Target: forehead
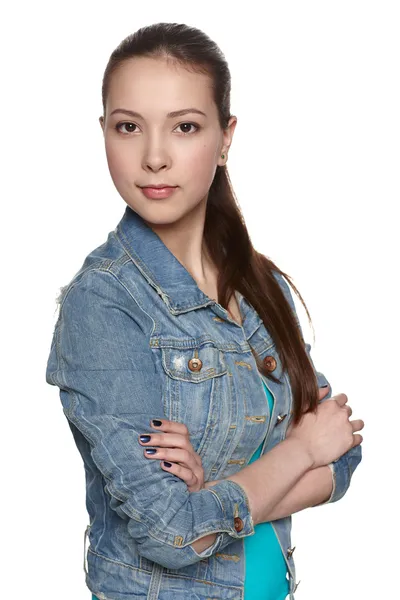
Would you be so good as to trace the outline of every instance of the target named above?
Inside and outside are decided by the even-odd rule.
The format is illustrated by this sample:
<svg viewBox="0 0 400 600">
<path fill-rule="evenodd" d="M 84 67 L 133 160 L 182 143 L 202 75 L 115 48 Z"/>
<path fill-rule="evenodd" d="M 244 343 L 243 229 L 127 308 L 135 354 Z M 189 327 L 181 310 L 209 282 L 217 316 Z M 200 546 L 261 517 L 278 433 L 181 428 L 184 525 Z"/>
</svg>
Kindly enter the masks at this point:
<svg viewBox="0 0 400 600">
<path fill-rule="evenodd" d="M 173 64 L 161 59 L 141 58 L 127 60 L 112 74 L 107 101 L 107 107 L 109 112 L 118 107 L 139 111 L 144 117 L 161 116 L 170 111 L 193 106 L 211 115 L 216 115 L 216 109 L 212 95 L 212 87 L 210 77 L 202 73 L 194 73 L 177 64 Z"/>
</svg>

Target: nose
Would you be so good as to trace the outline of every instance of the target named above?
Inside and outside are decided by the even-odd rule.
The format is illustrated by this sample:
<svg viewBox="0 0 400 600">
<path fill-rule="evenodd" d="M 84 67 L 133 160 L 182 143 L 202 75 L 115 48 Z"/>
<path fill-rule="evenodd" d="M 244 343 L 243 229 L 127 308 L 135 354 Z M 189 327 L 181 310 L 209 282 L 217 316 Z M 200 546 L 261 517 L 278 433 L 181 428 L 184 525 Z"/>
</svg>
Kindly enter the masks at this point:
<svg viewBox="0 0 400 600">
<path fill-rule="evenodd" d="M 170 157 L 168 153 L 166 148 L 160 143 L 153 142 L 155 143 L 149 143 L 144 151 L 142 163 L 142 168 L 148 171 L 158 172 L 159 171 L 170 167 Z"/>
<path fill-rule="evenodd" d="M 147 159 L 149 160 L 144 161 L 143 168 L 147 171 L 157 172 L 163 169 L 165 170 L 167 167 L 166 161 L 162 160 L 151 160 Z"/>
</svg>

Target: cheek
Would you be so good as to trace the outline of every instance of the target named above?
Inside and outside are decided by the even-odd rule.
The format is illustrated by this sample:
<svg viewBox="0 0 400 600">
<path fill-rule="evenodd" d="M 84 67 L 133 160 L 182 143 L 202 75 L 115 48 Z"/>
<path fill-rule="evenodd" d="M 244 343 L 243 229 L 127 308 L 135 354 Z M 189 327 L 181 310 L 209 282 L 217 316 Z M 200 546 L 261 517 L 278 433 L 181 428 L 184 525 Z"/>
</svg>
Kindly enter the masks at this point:
<svg viewBox="0 0 400 600">
<path fill-rule="evenodd" d="M 215 172 L 217 159 L 214 150 L 210 147 L 205 146 L 197 150 L 195 154 L 188 156 L 185 161 L 185 170 L 190 176 L 190 181 L 195 182 L 195 181 L 200 182 L 205 185 L 211 185 Z"/>
<path fill-rule="evenodd" d="M 108 166 L 113 179 L 119 179 L 131 176 L 134 168 L 134 157 L 132 152 L 130 152 L 128 147 L 123 148 L 120 144 L 107 141 L 105 145 L 105 149 Z"/>
</svg>

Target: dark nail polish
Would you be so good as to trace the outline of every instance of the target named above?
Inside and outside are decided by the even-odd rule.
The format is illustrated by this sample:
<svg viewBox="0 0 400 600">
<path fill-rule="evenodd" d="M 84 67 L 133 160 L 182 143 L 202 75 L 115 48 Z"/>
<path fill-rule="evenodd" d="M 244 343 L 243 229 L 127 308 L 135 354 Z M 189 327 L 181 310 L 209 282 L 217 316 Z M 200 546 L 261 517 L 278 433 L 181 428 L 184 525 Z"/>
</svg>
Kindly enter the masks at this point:
<svg viewBox="0 0 400 600">
<path fill-rule="evenodd" d="M 172 464 L 166 461 L 164 461 L 164 465 L 169 468 L 173 465 Z"/>
<path fill-rule="evenodd" d="M 140 437 L 140 441 L 144 443 L 146 443 L 150 441 L 151 437 L 150 435 L 141 435 Z"/>
<path fill-rule="evenodd" d="M 162 421 L 154 419 L 153 422 L 152 420 L 153 425 L 158 427 L 162 425 Z"/>
<path fill-rule="evenodd" d="M 151 448 L 148 448 L 144 451 L 148 454 L 153 455 L 158 451 L 155 449 Z"/>
</svg>

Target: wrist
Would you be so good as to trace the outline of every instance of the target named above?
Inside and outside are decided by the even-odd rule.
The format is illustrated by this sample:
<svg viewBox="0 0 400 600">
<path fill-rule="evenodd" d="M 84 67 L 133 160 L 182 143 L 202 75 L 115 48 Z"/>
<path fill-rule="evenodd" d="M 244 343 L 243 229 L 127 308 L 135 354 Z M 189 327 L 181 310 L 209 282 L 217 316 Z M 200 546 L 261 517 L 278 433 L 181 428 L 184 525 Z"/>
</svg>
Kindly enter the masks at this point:
<svg viewBox="0 0 400 600">
<path fill-rule="evenodd" d="M 221 481 L 222 480 L 216 480 L 212 481 L 204 482 L 203 487 L 204 488 L 206 489 L 215 485 Z"/>
<path fill-rule="evenodd" d="M 291 435 L 283 440 L 281 443 L 293 448 L 302 458 L 302 462 L 304 465 L 305 472 L 311 470 L 317 467 L 314 458 L 304 442 L 300 439 L 296 437 Z"/>
</svg>

